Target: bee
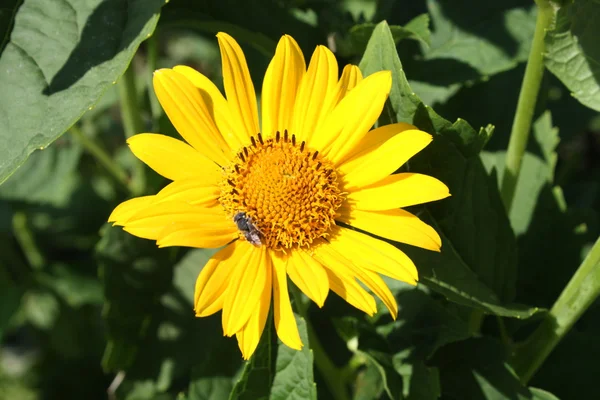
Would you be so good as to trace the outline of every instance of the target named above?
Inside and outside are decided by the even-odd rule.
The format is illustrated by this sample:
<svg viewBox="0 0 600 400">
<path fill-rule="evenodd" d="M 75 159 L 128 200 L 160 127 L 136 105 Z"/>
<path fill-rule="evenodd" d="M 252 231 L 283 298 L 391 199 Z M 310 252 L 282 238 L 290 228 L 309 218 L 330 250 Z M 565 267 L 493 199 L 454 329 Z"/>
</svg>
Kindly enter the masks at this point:
<svg viewBox="0 0 600 400">
<path fill-rule="evenodd" d="M 246 240 L 253 245 L 259 248 L 262 244 L 260 235 L 262 233 L 253 222 L 249 216 L 244 212 L 238 212 L 234 215 L 233 220 L 236 224 L 239 231 L 243 233 Z"/>
</svg>

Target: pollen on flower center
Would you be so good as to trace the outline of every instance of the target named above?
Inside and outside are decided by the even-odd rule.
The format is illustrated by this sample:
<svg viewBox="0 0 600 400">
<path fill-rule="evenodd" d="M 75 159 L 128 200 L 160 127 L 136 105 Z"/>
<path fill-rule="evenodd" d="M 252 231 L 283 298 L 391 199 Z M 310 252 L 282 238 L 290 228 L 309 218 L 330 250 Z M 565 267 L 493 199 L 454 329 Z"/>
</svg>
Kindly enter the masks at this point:
<svg viewBox="0 0 600 400">
<path fill-rule="evenodd" d="M 265 139 L 259 134 L 251 139 L 251 146 L 245 147 L 238 153 L 238 158 L 229 166 L 225 168 L 225 177 L 221 186 L 220 202 L 232 218 L 242 212 L 259 232 L 261 237 L 261 244 L 276 250 L 283 250 L 298 246 L 309 246 L 315 239 L 325 236 L 335 221 L 337 211 L 344 199 L 338 185 L 337 175 L 332 163 L 306 147 L 305 142 L 297 143 L 294 134 L 290 138 L 286 130 L 282 136 L 278 131 L 274 138 Z"/>
</svg>

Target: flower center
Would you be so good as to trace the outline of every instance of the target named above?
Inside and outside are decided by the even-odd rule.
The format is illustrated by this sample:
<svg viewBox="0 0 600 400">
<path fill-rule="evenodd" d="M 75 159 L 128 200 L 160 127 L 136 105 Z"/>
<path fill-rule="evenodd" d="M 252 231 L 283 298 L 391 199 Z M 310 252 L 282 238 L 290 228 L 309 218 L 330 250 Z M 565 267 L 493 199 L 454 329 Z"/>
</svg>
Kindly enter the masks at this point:
<svg viewBox="0 0 600 400">
<path fill-rule="evenodd" d="M 298 246 L 309 246 L 315 239 L 325 236 L 332 225 L 335 225 L 336 212 L 344 200 L 338 184 L 337 175 L 332 163 L 320 156 L 317 151 L 312 151 L 306 147 L 305 142 L 298 144 L 294 135 L 289 139 L 287 129 L 282 136 L 279 131 L 274 138 L 263 139 L 259 132 L 256 138 L 251 137 L 252 146 L 244 147 L 238 154 L 238 158 L 224 170 L 226 175 L 222 183 L 219 201 L 240 229 L 240 236 L 257 246 L 263 245 L 276 250 L 283 250 Z"/>
</svg>

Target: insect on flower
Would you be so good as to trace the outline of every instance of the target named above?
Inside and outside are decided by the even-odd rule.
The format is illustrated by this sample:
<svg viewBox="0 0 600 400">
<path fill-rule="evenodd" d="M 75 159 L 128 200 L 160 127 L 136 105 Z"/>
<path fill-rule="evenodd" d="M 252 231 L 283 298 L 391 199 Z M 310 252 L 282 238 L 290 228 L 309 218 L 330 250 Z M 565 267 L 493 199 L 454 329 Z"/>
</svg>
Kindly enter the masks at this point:
<svg viewBox="0 0 600 400">
<path fill-rule="evenodd" d="M 249 216 L 244 212 L 237 212 L 234 217 L 233 220 L 237 226 L 238 229 L 243 233 L 246 240 L 253 245 L 259 248 L 262 244 L 260 236 L 261 232 L 253 222 Z"/>
</svg>

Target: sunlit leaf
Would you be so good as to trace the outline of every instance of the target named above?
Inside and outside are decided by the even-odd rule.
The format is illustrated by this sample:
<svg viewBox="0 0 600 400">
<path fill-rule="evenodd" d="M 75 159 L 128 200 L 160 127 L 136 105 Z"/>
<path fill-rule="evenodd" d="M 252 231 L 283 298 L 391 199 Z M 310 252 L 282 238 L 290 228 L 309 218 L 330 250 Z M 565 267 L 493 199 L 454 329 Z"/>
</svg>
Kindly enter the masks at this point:
<svg viewBox="0 0 600 400">
<path fill-rule="evenodd" d="M 34 150 L 46 147 L 78 120 L 123 73 L 141 42 L 151 35 L 155 27 L 163 0 L 140 1 L 100 0 L 79 1 L 68 3 L 57 0 L 30 0 L 22 3 L 15 16 L 10 38 L 0 57 L 0 163 L 0 182 L 4 181 Z"/>
<path fill-rule="evenodd" d="M 545 63 L 548 69 L 559 78 L 582 104 L 600 112 L 600 49 L 597 40 L 600 34 L 600 26 L 596 23 L 600 17 L 600 4 L 594 0 L 579 0 L 569 2 L 558 10 L 556 17 L 556 26 L 548 32 L 545 39 L 546 43 Z"/>
</svg>

